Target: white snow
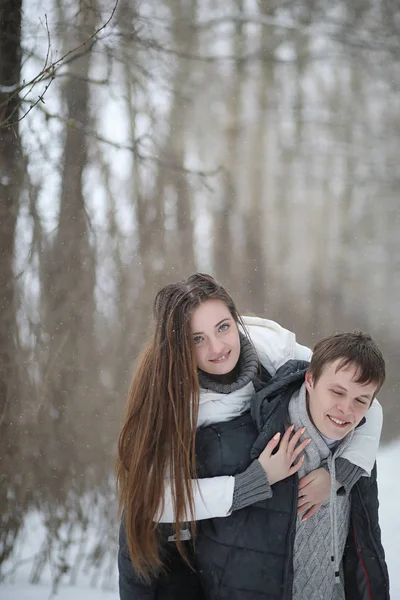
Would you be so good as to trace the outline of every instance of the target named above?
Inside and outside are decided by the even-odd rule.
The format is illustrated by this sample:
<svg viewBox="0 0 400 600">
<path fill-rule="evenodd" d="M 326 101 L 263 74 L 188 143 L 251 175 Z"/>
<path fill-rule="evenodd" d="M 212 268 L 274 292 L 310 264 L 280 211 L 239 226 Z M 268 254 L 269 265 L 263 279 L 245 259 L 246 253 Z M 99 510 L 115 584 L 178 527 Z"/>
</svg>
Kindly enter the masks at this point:
<svg viewBox="0 0 400 600">
<path fill-rule="evenodd" d="M 96 580 L 96 587 L 90 585 L 93 581 L 93 573 L 81 573 L 76 585 L 70 586 L 62 582 L 55 597 L 51 593 L 51 574 L 49 569 L 44 572 L 42 582 L 36 586 L 28 584 L 29 575 L 32 565 L 31 558 L 43 542 L 44 531 L 38 514 L 30 517 L 28 527 L 20 543 L 21 547 L 18 553 L 18 561 L 27 560 L 20 563 L 9 578 L 9 582 L 1 586 L 0 591 L 1 600 L 60 600 L 118 600 L 116 567 L 110 571 L 107 579 L 106 573 L 101 572 Z M 398 441 L 380 450 L 378 460 L 378 470 L 380 505 L 380 520 L 382 535 L 391 582 L 391 598 L 395 600 L 400 598 L 400 566 L 398 558 L 398 547 L 400 535 L 400 512 L 398 508 L 400 493 L 400 480 L 397 476 L 400 453 L 400 442 Z M 11 562 L 4 571 L 11 570 L 15 565 Z M 114 550 L 110 548 L 111 558 Z"/>
<path fill-rule="evenodd" d="M 378 477 L 380 508 L 380 523 L 382 534 L 382 541 L 385 551 L 387 564 L 389 571 L 391 596 L 392 600 L 396 600 L 400 599 L 400 567 L 399 554 L 400 532 L 400 513 L 399 509 L 400 487 L 400 478 L 398 477 L 400 453 L 400 442 L 397 441 L 379 451 L 378 460 Z"/>
<path fill-rule="evenodd" d="M 117 591 L 109 592 L 82 586 L 70 587 L 61 587 L 56 596 L 51 596 L 51 591 L 49 586 L 44 585 L 38 585 L 19 584 L 15 585 L 4 585 L 0 588 L 2 600 L 50 600 L 52 597 L 55 600 L 118 600 L 119 596 Z"/>
</svg>

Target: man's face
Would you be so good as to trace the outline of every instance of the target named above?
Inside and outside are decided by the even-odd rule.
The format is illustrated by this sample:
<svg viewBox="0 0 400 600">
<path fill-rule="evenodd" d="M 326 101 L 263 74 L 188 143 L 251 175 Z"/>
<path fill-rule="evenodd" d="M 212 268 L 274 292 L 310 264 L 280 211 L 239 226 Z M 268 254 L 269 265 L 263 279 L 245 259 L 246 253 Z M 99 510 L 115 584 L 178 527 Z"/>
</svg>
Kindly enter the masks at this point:
<svg viewBox="0 0 400 600">
<path fill-rule="evenodd" d="M 351 364 L 337 371 L 336 370 L 341 361 L 340 359 L 326 365 L 318 381 L 314 383 L 311 373 L 306 372 L 306 387 L 308 395 L 308 408 L 312 421 L 321 434 L 330 439 L 341 440 L 353 429 L 358 425 L 365 415 L 373 399 L 376 389 L 376 383 L 362 384 L 356 382 L 358 374 L 356 367 Z"/>
</svg>

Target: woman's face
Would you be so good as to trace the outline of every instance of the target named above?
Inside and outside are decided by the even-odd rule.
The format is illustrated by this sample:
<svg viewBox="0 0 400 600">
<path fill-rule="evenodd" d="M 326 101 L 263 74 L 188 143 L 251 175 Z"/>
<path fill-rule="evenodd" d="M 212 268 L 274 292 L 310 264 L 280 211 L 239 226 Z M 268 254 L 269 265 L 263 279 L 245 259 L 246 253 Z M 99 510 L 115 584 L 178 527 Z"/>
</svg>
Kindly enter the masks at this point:
<svg viewBox="0 0 400 600">
<path fill-rule="evenodd" d="M 220 300 L 208 300 L 199 306 L 193 313 L 191 319 L 191 329 L 197 365 L 200 369 L 210 374 L 219 375 L 224 375 L 232 371 L 235 367 L 239 359 L 240 351 L 240 342 L 238 328 L 228 308 L 224 302 Z"/>
</svg>

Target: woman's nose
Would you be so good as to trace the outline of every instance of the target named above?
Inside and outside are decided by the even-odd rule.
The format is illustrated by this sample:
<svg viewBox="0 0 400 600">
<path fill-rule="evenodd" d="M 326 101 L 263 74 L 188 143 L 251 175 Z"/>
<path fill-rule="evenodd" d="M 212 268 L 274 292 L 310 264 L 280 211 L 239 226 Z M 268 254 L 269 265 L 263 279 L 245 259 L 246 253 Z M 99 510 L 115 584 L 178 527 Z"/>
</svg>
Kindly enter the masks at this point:
<svg viewBox="0 0 400 600">
<path fill-rule="evenodd" d="M 215 354 L 218 354 L 223 350 L 224 346 L 223 342 L 217 338 L 215 337 L 210 339 L 210 351 Z"/>
</svg>

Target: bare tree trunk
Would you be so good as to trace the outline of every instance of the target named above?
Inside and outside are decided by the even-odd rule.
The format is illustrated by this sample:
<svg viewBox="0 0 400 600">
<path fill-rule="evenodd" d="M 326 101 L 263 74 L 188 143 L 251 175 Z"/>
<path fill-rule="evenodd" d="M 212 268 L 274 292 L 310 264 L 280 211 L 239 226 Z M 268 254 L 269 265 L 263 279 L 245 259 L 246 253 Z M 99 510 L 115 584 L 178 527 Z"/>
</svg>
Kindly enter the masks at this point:
<svg viewBox="0 0 400 600">
<path fill-rule="evenodd" d="M 18 383 L 19 379 L 17 354 L 16 283 L 14 275 L 15 237 L 20 195 L 23 177 L 21 145 L 18 122 L 20 98 L 14 91 L 16 85 L 20 82 L 21 64 L 21 0 L 3 0 L 0 5 L 0 196 L 0 513 L 2 517 L 2 526 L 0 530 L 0 564 L 8 555 L 12 548 L 13 540 L 19 529 L 22 518 L 18 480 L 18 468 L 15 462 L 18 451 L 18 409 L 19 404 Z"/>
<path fill-rule="evenodd" d="M 174 266 L 178 272 L 192 272 L 195 268 L 193 219 L 192 210 L 192 196 L 187 174 L 185 172 L 185 139 L 188 116 L 192 102 L 190 95 L 190 84 L 193 65 L 187 58 L 178 58 L 172 85 L 172 97 L 169 115 L 169 130 L 160 156 L 167 166 L 159 165 L 156 182 L 155 193 L 156 198 L 162 198 L 162 204 L 166 203 L 166 190 L 172 193 L 173 209 L 176 216 L 176 228 L 170 232 L 164 232 L 165 236 L 173 237 L 172 242 L 169 246 L 168 266 Z M 172 17 L 172 29 L 174 44 L 182 53 L 190 56 L 196 53 L 197 46 L 196 25 L 198 0 L 191 0 L 187 2 L 180 0 L 173 0 L 170 2 Z"/>
<path fill-rule="evenodd" d="M 136 156 L 134 157 L 135 183 L 136 187 L 132 186 L 132 201 L 135 206 L 138 229 L 138 242 L 137 259 L 142 275 L 140 284 L 141 288 L 137 308 L 137 314 L 148 313 L 148 307 L 158 289 L 168 281 L 171 268 L 182 275 L 184 271 L 191 272 L 195 269 L 194 246 L 194 225 L 192 213 L 192 196 L 187 174 L 185 172 L 185 130 L 190 103 L 186 99 L 193 67 L 187 58 L 177 58 L 171 84 L 172 96 L 167 119 L 168 130 L 157 154 L 159 161 L 155 167 L 154 184 L 146 190 L 138 184 L 140 171 Z M 197 12 L 197 0 L 192 0 L 187 3 L 180 0 L 172 0 L 168 2 L 171 12 L 173 45 L 183 53 L 190 55 L 196 51 L 196 35 L 194 31 Z M 140 89 L 127 79 L 126 84 L 131 106 L 129 110 L 131 123 L 131 132 L 133 136 L 136 129 L 137 110 L 133 107 Z M 174 230 L 166 231 L 166 203 L 175 216 Z M 142 340 L 148 325 L 140 317 L 136 330 Z M 128 20 L 133 21 L 134 13 L 130 6 L 121 8 L 121 17 L 129 16 Z M 135 54 L 135 42 L 131 40 L 123 51 Z M 129 63 L 126 64 L 125 74 L 128 79 L 130 72 Z"/>
<path fill-rule="evenodd" d="M 187 59 L 179 59 L 179 63 L 175 78 L 174 87 L 175 94 L 170 114 L 170 124 L 169 145 L 170 155 L 174 163 L 183 169 L 185 165 L 185 137 L 187 125 L 187 118 L 192 101 L 185 98 L 185 93 L 188 94 L 190 81 L 193 66 Z M 195 270 L 193 220 L 192 209 L 192 196 L 187 174 L 183 172 L 173 175 L 176 198 L 177 232 L 177 249 L 178 265 L 180 270 L 190 272 Z M 185 9 L 185 3 L 180 0 L 179 4 L 175 2 L 173 14 L 175 37 L 184 53 L 191 54 L 196 54 L 197 46 L 196 23 L 198 6 L 198 0 L 191 0 Z M 182 22 L 182 14 L 184 14 L 186 23 Z"/>
<path fill-rule="evenodd" d="M 274 71 L 275 67 L 273 59 L 278 41 L 273 28 L 262 25 L 260 40 L 260 61 L 257 91 L 257 113 L 255 118 L 254 137 L 251 147 L 252 154 L 251 165 L 249 199 L 244 203 L 243 228 L 244 244 L 242 268 L 242 280 L 246 285 L 246 292 L 250 299 L 249 308 L 257 314 L 264 315 L 267 310 L 266 301 L 268 287 L 271 283 L 268 273 L 267 254 L 264 250 L 268 234 L 266 228 L 265 213 L 264 209 L 266 201 L 266 174 L 269 160 L 267 139 L 269 134 L 268 127 L 270 123 L 269 116 L 269 111 L 273 109 L 274 101 Z M 259 2 L 260 12 L 263 17 L 273 17 L 276 9 L 271 3 Z"/>
<path fill-rule="evenodd" d="M 84 173 L 87 163 L 87 140 L 83 128 L 67 126 L 64 147 L 59 218 L 57 232 L 47 252 L 47 268 L 46 277 L 42 284 L 44 291 L 46 328 L 49 339 L 47 400 L 51 410 L 51 423 L 49 428 L 50 442 L 54 445 L 53 468 L 65 476 L 71 463 L 77 460 L 79 445 L 73 434 L 78 437 L 79 424 L 66 418 L 81 402 L 83 415 L 88 402 L 88 390 L 85 384 L 89 369 L 93 374 L 95 361 L 95 348 L 93 342 L 94 285 L 95 280 L 93 251 L 89 242 L 88 219 L 83 191 Z M 89 86 L 88 79 L 91 54 L 89 46 L 74 63 L 64 89 L 68 121 L 86 124 L 89 120 Z M 77 21 L 76 44 L 88 38 L 95 25 L 96 19 L 95 9 L 91 1 L 81 3 Z M 63 493 L 61 482 L 58 480 L 58 490 Z"/>
<path fill-rule="evenodd" d="M 227 104 L 228 122 L 226 136 L 226 150 L 225 177 L 218 205 L 214 210 L 213 219 L 213 261 L 215 273 L 218 279 L 225 283 L 237 280 L 237 274 L 234 267 L 235 259 L 234 251 L 237 246 L 233 230 L 233 223 L 237 210 L 237 199 L 239 191 L 239 168 L 240 148 L 239 143 L 241 131 L 241 109 L 244 72 L 244 64 L 242 60 L 244 38 L 242 21 L 237 20 L 234 27 L 233 52 L 236 59 L 233 67 L 232 84 L 227 96 Z M 239 12 L 243 12 L 244 6 L 243 0 L 234 0 L 235 9 Z M 240 306 L 240 289 L 238 285 L 234 290 Z"/>
<path fill-rule="evenodd" d="M 336 284 L 337 292 L 335 296 L 334 311 L 334 321 L 340 324 L 348 312 L 348 303 L 351 295 L 352 277 L 352 238 L 352 210 L 355 200 L 356 169 L 357 165 L 352 148 L 354 140 L 354 122 L 356 118 L 354 112 L 358 110 L 358 104 L 360 80 L 359 75 L 354 67 L 350 67 L 350 86 L 346 79 L 342 84 L 342 105 L 341 115 L 346 124 L 342 140 L 344 148 L 343 171 L 344 188 L 340 198 L 338 207 L 339 217 L 336 269 Z"/>
</svg>

